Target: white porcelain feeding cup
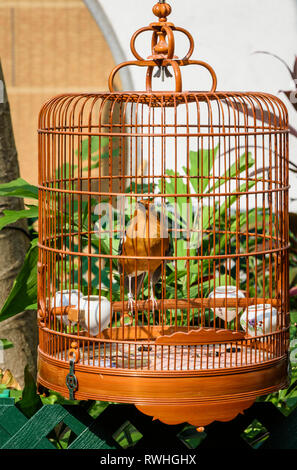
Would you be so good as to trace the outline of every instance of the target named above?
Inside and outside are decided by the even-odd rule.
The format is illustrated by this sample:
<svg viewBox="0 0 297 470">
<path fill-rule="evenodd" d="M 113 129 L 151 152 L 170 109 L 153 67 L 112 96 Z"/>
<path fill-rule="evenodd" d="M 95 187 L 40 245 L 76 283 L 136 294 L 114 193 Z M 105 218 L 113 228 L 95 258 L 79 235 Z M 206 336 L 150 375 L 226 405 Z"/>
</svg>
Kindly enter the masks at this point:
<svg viewBox="0 0 297 470">
<path fill-rule="evenodd" d="M 100 332 L 107 328 L 110 322 L 110 317 L 111 305 L 109 301 L 106 297 L 90 296 L 84 296 L 81 301 L 80 311 L 82 319 L 82 327 L 88 330 L 88 325 L 91 336 L 96 336 L 99 332 L 100 327 Z"/>
<path fill-rule="evenodd" d="M 64 290 L 56 292 L 55 296 L 52 300 L 52 308 L 57 307 L 65 307 L 70 305 L 76 307 L 78 307 L 79 301 L 79 299 L 82 300 L 83 294 L 79 290 L 73 289 L 71 290 Z M 67 314 L 62 316 L 62 321 L 64 325 L 68 325 L 68 318 Z"/>
<path fill-rule="evenodd" d="M 241 298 L 245 298 L 244 292 L 237 290 L 235 286 L 228 285 L 226 286 L 219 286 L 214 289 L 209 295 L 209 299 L 213 299 L 228 298 L 232 299 Z M 226 316 L 226 307 L 216 307 L 215 309 L 211 308 L 212 311 L 214 311 L 215 316 L 225 320 L 227 316 L 227 322 L 232 321 L 236 316 L 236 307 L 228 307 Z M 242 313 L 243 308 L 238 306 L 238 314 Z"/>
<path fill-rule="evenodd" d="M 258 335 L 267 334 L 276 331 L 277 327 L 277 309 L 271 306 L 271 304 L 257 304 L 255 305 L 250 305 L 246 310 L 241 317 L 240 322 L 242 327 L 249 335 L 254 336 Z"/>
</svg>

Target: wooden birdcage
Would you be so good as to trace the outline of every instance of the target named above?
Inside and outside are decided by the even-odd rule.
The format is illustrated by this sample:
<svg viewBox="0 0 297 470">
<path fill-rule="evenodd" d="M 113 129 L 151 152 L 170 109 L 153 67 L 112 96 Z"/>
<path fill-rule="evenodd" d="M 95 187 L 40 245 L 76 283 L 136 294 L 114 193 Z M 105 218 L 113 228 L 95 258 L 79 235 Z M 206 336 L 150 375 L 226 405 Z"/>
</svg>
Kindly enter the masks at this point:
<svg viewBox="0 0 297 470">
<path fill-rule="evenodd" d="M 215 420 L 230 420 L 253 403 L 257 397 L 287 386 L 289 325 L 288 275 L 288 120 L 286 107 L 277 97 L 262 93 L 218 92 L 216 76 L 212 68 L 204 62 L 191 60 L 194 44 L 191 34 L 166 20 L 172 9 L 168 4 L 160 2 L 152 10 L 159 20 L 136 32 L 130 41 L 135 60 L 117 66 L 110 75 L 109 92 L 59 95 L 45 104 L 39 116 L 39 218 L 38 311 L 40 336 L 38 384 L 74 398 L 133 403 L 143 412 L 169 424 L 188 422 L 202 427 Z M 146 92 L 114 92 L 113 87 L 114 75 L 128 64 L 146 68 Z M 198 65 L 211 73 L 211 92 L 182 92 L 181 67 Z M 152 55 L 146 60 L 136 51 L 135 42 L 139 33 L 152 32 Z M 184 33 L 189 41 L 189 50 L 182 60 L 175 56 L 175 32 Z M 151 91 L 154 72 L 175 84 L 175 91 L 157 92 Z"/>
</svg>

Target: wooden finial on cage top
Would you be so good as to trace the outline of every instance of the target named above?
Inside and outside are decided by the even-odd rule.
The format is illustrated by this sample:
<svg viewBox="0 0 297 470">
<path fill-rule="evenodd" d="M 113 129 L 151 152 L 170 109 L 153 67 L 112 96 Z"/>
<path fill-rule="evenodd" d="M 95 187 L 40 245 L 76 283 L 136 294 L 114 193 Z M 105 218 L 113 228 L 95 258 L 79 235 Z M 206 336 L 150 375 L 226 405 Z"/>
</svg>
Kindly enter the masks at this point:
<svg viewBox="0 0 297 470">
<path fill-rule="evenodd" d="M 175 92 L 182 93 L 182 80 L 181 67 L 192 65 L 200 66 L 208 70 L 211 75 L 212 80 L 211 93 L 215 92 L 217 84 L 216 74 L 210 65 L 202 61 L 196 60 L 191 60 L 194 49 L 194 41 L 192 36 L 188 31 L 183 28 L 176 26 L 172 23 L 167 21 L 167 17 L 172 11 L 171 6 L 167 3 L 161 1 L 153 6 L 153 14 L 158 17 L 159 21 L 155 21 L 149 24 L 149 26 L 141 28 L 133 34 L 130 43 L 131 51 L 136 60 L 126 61 L 116 66 L 112 71 L 109 77 L 108 83 L 110 92 L 114 92 L 114 88 L 113 83 L 115 75 L 124 67 L 131 66 L 147 67 L 146 82 L 145 92 L 152 92 L 152 81 L 154 68 L 157 67 L 159 71 L 153 76 L 160 77 L 162 73 L 162 78 L 174 76 L 175 84 Z M 135 42 L 138 36 L 147 31 L 152 32 L 151 47 L 151 55 L 145 58 L 137 51 Z M 182 32 L 188 39 L 189 43 L 189 47 L 181 59 L 175 55 L 175 31 Z M 168 69 L 170 66 L 173 71 L 173 76 Z"/>
<path fill-rule="evenodd" d="M 154 15 L 158 17 L 160 22 L 166 22 L 167 20 L 167 16 L 170 15 L 172 10 L 170 5 L 167 3 L 156 3 L 158 4 L 154 5 L 153 10 Z"/>
</svg>

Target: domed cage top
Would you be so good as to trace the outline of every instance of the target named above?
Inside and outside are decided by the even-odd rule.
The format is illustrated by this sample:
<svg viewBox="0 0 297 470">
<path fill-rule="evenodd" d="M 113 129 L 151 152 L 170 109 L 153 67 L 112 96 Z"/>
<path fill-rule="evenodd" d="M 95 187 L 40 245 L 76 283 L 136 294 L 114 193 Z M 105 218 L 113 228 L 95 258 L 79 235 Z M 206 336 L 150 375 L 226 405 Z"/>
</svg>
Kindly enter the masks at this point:
<svg viewBox="0 0 297 470">
<path fill-rule="evenodd" d="M 170 424 L 187 421 L 200 426 L 215 420 L 228 420 L 252 404 L 256 397 L 287 385 L 287 362 L 289 315 L 288 292 L 288 112 L 280 99 L 264 93 L 217 92 L 215 73 L 208 64 L 190 59 L 194 47 L 191 34 L 167 21 L 170 5 L 161 2 L 152 9 L 160 20 L 134 34 L 131 43 L 136 60 L 117 66 L 111 74 L 108 93 L 59 95 L 43 105 L 39 120 L 39 224 L 38 311 L 40 337 L 38 383 L 70 397 L 135 403 L 139 409 Z M 121 67 L 130 64 L 147 68 L 146 92 L 113 92 L 113 78 Z M 212 89 L 208 92 L 182 92 L 181 67 L 195 64 L 205 67 L 212 76 Z M 139 33 L 152 30 L 152 56 L 145 60 L 137 52 L 134 44 Z M 176 84 L 175 92 L 152 92 L 152 78 L 155 71 L 157 76 L 174 77 Z M 174 55 L 174 31 L 186 33 L 191 47 L 183 60 Z"/>
</svg>

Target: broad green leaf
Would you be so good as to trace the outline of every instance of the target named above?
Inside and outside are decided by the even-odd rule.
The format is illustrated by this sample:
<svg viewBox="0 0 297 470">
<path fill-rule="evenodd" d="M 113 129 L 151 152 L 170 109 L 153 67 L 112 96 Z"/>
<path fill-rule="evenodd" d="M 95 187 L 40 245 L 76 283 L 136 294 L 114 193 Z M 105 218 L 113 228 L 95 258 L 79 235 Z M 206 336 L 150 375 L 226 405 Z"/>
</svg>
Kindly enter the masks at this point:
<svg viewBox="0 0 297 470">
<path fill-rule="evenodd" d="M 230 275 L 224 275 L 224 274 L 219 276 L 214 279 L 207 280 L 203 282 L 201 287 L 201 284 L 192 286 L 190 289 L 190 298 L 194 298 L 201 294 L 201 290 L 203 290 L 203 295 L 205 296 L 210 294 L 210 293 L 214 288 L 215 287 L 228 285 L 232 285 L 236 286 L 236 280 L 229 276 Z"/>
<path fill-rule="evenodd" d="M 110 154 L 109 153 L 109 149 L 108 149 L 103 152 L 101 152 L 100 157 L 102 159 L 108 159 Z M 116 148 L 112 150 L 112 156 L 114 157 L 119 156 L 119 148 Z"/>
<path fill-rule="evenodd" d="M 183 170 L 187 176 L 190 176 L 190 182 L 193 188 L 195 193 L 204 193 L 205 190 L 209 183 L 209 175 L 211 174 L 213 166 L 219 147 L 219 145 L 213 149 L 206 149 L 197 151 L 190 151 L 189 156 L 190 166 L 188 171 L 186 167 L 183 167 Z"/>
<path fill-rule="evenodd" d="M 61 167 L 57 168 L 55 173 L 56 175 L 56 179 L 62 179 L 66 180 L 70 177 L 72 177 L 72 175 L 77 168 L 77 165 L 71 165 L 68 163 L 64 163 Z"/>
<path fill-rule="evenodd" d="M 95 153 L 99 154 L 99 149 L 101 145 L 100 159 L 104 159 L 109 157 L 109 151 L 108 147 L 105 151 L 105 148 L 109 146 L 110 140 L 109 136 L 91 136 L 91 139 L 87 138 L 82 141 L 81 148 L 81 152 L 82 160 L 87 160 L 89 155 L 89 144 L 90 146 L 90 153 L 92 160 L 98 159 L 98 155 L 94 156 Z M 112 151 L 113 158 L 114 157 L 119 155 L 119 149 L 117 143 L 115 143 L 116 147 Z M 112 138 L 113 145 L 117 138 Z M 76 155 L 78 155 L 78 151 L 75 151 Z"/>
<path fill-rule="evenodd" d="M 238 161 L 239 162 L 234 162 L 225 173 L 221 176 L 221 178 L 216 181 L 215 186 L 211 185 L 207 193 L 210 193 L 223 184 L 224 184 L 231 178 L 235 178 L 237 174 L 238 175 L 240 174 L 247 169 L 248 169 L 254 166 L 255 161 L 251 158 L 252 154 L 248 151 L 247 158 L 245 153 L 241 155 Z"/>
<path fill-rule="evenodd" d="M 187 224 L 186 225 L 186 221 L 182 219 L 177 210 L 177 214 L 175 216 L 175 211 L 173 210 L 172 212 L 167 205 L 167 209 L 166 213 L 168 217 L 168 222 L 170 222 L 172 227 L 173 231 L 179 229 L 185 229 Z"/>
<path fill-rule="evenodd" d="M 42 402 L 40 397 L 37 393 L 36 385 L 35 380 L 29 371 L 28 364 L 25 368 L 24 375 L 25 386 L 24 387 L 21 400 L 16 404 L 17 408 L 28 418 L 31 418 L 42 406 Z"/>
<path fill-rule="evenodd" d="M 205 207 L 203 208 L 202 223 L 203 230 L 205 230 L 209 227 L 213 226 L 214 223 L 218 220 L 220 216 L 224 215 L 227 209 L 231 207 L 235 203 L 237 198 L 241 196 L 236 194 L 232 195 L 225 197 L 224 202 L 220 204 L 220 211 L 217 211 L 218 207 L 214 208 L 216 209 Z M 240 186 L 238 192 L 242 193 L 246 192 L 246 188 L 251 189 L 255 185 L 255 181 L 249 181 L 247 186 L 245 183 Z"/>
<path fill-rule="evenodd" d="M 175 283 L 175 279 L 176 277 L 177 281 L 187 275 L 187 271 L 186 270 L 182 270 L 177 272 L 175 270 L 167 276 L 166 277 L 166 283 L 170 284 L 171 282 Z"/>
<path fill-rule="evenodd" d="M 84 167 L 82 171 L 84 172 L 88 172 L 94 169 L 99 168 L 99 161 L 89 166 Z"/>
<path fill-rule="evenodd" d="M 146 184 L 137 184 L 136 186 L 135 182 L 133 182 L 126 188 L 125 193 L 130 193 L 130 192 L 139 194 L 140 195 L 142 194 L 153 193 L 156 185 L 151 183 L 150 185 Z"/>
<path fill-rule="evenodd" d="M 30 184 L 21 178 L 18 178 L 8 183 L 0 184 L 0 196 L 11 197 L 17 197 L 34 199 L 38 199 L 38 188 L 35 186 Z"/>
<path fill-rule="evenodd" d="M 89 140 L 89 138 L 82 140 L 81 147 L 81 155 L 83 160 L 84 160 L 88 159 L 89 149 L 89 142 L 90 144 L 90 151 L 91 155 L 99 150 L 99 136 L 92 136 Z M 106 137 L 102 137 L 101 140 L 101 146 L 105 146 L 108 142 L 108 138 Z M 78 155 L 78 151 L 75 151 L 76 155 Z"/>
<path fill-rule="evenodd" d="M 26 255 L 23 266 L 14 283 L 11 291 L 0 312 L 0 322 L 5 320 L 25 310 L 36 308 L 37 300 L 37 265 L 38 255 L 37 238 L 31 242 L 31 246 Z"/>
<path fill-rule="evenodd" d="M 55 404 L 66 405 L 72 405 L 77 404 L 80 402 L 77 400 L 69 400 L 65 398 L 57 392 L 55 391 L 50 391 L 48 396 L 45 397 L 43 396 L 40 397 L 43 404 L 44 405 L 51 405 Z"/>
<path fill-rule="evenodd" d="M 101 270 L 101 283 L 108 289 L 110 289 L 110 285 L 109 270 L 110 269 L 106 268 Z M 112 291 L 115 292 L 119 291 L 120 287 L 119 283 L 116 283 L 112 282 Z"/>
<path fill-rule="evenodd" d="M 176 246 L 176 254 L 174 254 L 174 256 L 179 257 L 183 257 L 183 258 L 187 256 L 187 242 L 184 240 L 178 240 Z M 185 265 L 186 261 L 184 260 L 177 260 L 177 269 L 178 271 L 184 269 L 186 264 Z"/>
<path fill-rule="evenodd" d="M 212 216 L 207 222 L 203 218 L 203 229 L 206 229 L 214 223 L 214 224 L 218 221 L 219 215 L 221 216 L 225 214 L 226 210 L 232 206 L 236 201 L 239 195 L 231 195 L 226 198 L 224 203 L 222 203 L 220 207 L 220 212 L 215 210 L 215 217 Z M 255 181 L 250 181 L 247 185 L 245 183 L 239 187 L 239 192 L 245 192 L 247 186 L 249 190 L 255 185 Z M 226 238 L 225 234 L 221 236 L 219 246 L 217 243 L 216 248 L 220 250 L 225 242 Z M 238 222 L 235 220 L 232 224 L 230 231 L 236 230 L 237 224 Z M 244 212 L 240 217 L 246 221 L 246 215 Z M 239 222 L 239 226 L 241 226 L 240 224 Z"/>
<path fill-rule="evenodd" d="M 109 406 L 109 402 L 107 402 L 95 401 L 88 410 L 88 414 L 91 416 L 95 419 Z"/>
<path fill-rule="evenodd" d="M 19 211 L 15 210 L 4 210 L 3 213 L 4 214 L 0 219 L 0 230 L 1 230 L 8 225 L 13 223 L 21 219 L 28 218 L 38 218 L 38 206 L 31 205 L 27 205 L 28 209 L 24 209 Z"/>
<path fill-rule="evenodd" d="M 182 194 L 188 194 L 188 189 L 183 179 L 179 173 L 176 174 L 173 170 L 167 170 L 166 173 L 169 176 L 174 177 L 165 180 L 165 181 L 160 180 L 158 186 L 161 193 L 165 192 L 165 194 L 176 194 L 176 197 L 172 196 L 167 197 L 167 201 L 172 204 L 174 208 L 176 203 L 178 208 L 177 215 L 178 221 L 181 222 L 181 220 L 185 221 L 185 225 L 190 229 L 192 222 L 191 218 L 192 214 L 192 201 L 190 197 L 179 196 Z M 187 221 L 188 217 L 188 213 L 190 220 Z M 175 178 L 176 175 L 179 178 Z"/>
<path fill-rule="evenodd" d="M 295 395 L 296 397 L 297 389 L 297 380 L 294 380 L 290 385 L 288 389 L 285 390 L 285 396 L 287 396 L 291 394 L 293 396 Z"/>
<path fill-rule="evenodd" d="M 292 325 L 294 323 L 297 323 L 297 312 L 296 310 L 292 310 L 290 313 L 290 317 Z"/>
</svg>

